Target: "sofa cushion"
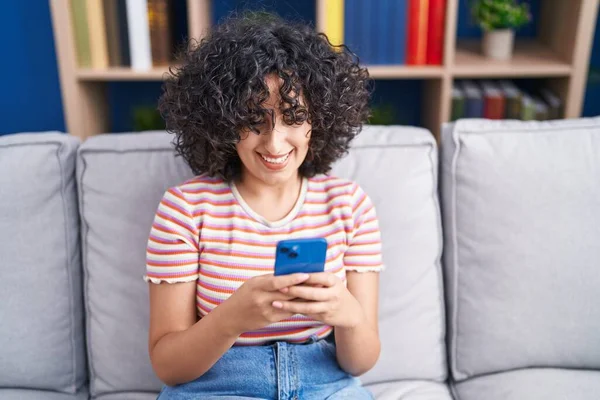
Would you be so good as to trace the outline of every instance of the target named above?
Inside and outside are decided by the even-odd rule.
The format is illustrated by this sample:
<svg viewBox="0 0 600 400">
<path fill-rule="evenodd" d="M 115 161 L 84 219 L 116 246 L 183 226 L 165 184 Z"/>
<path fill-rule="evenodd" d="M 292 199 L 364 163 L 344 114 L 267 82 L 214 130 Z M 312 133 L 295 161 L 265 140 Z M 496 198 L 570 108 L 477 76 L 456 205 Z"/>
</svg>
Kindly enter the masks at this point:
<svg viewBox="0 0 600 400">
<path fill-rule="evenodd" d="M 87 390 L 83 389 L 75 394 L 68 394 L 43 390 L 9 389 L 0 389 L 0 399 L 5 400 L 87 400 L 89 397 Z"/>
<path fill-rule="evenodd" d="M 428 379 L 443 382 L 447 376 L 444 318 L 444 309 L 440 261 L 442 244 L 441 225 L 437 195 L 437 148 L 433 137 L 426 129 L 394 126 L 367 126 L 355 140 L 349 155 L 341 160 L 334 168 L 333 173 L 339 176 L 351 179 L 360 184 L 372 199 L 377 211 L 382 235 L 383 259 L 386 269 L 380 274 L 380 335 L 382 343 L 381 356 L 376 366 L 361 378 L 364 383 L 370 383 L 404 379 Z"/>
<path fill-rule="evenodd" d="M 597 400 L 600 392 L 600 371 L 590 371 L 544 368 L 546 369 L 526 369 L 484 376 L 468 380 L 457 384 L 455 390 L 457 400 L 522 400 L 526 399 L 563 400 L 567 399 L 580 400 Z"/>
<path fill-rule="evenodd" d="M 584 369 L 600 369 L 600 245 L 600 118 L 541 122 L 465 120 L 446 126 L 443 133 L 442 188 L 445 240 L 444 260 L 447 282 L 451 368 L 454 378 L 460 380 L 480 375 L 528 367 L 558 367 Z M 486 392 L 478 398 L 491 398 Z"/>
<path fill-rule="evenodd" d="M 373 394 L 377 400 L 452 400 L 453 398 L 450 393 L 449 389 L 444 383 L 440 383 L 427 381 L 397 381 L 395 382 L 390 382 L 368 385 L 367 388 Z"/>
<path fill-rule="evenodd" d="M 105 135 L 88 139 L 79 150 L 78 173 L 82 219 L 84 262 L 87 296 L 91 392 L 93 396 L 112 394 L 115 399 L 129 391 L 158 391 L 161 385 L 152 372 L 147 353 L 148 305 L 147 285 L 141 279 L 145 269 L 145 249 L 150 228 L 158 203 L 166 189 L 191 177 L 191 172 L 179 157 L 175 159 L 171 144 L 172 137 L 164 133 L 155 132 L 141 134 Z M 423 129 L 366 127 L 364 132 L 357 138 L 349 155 L 335 166 L 335 174 L 356 180 L 371 196 L 378 210 L 384 243 L 384 262 L 388 266 L 381 279 L 381 322 L 382 354 L 378 365 L 362 379 L 367 383 L 401 379 L 428 379 L 442 381 L 446 378 L 443 307 L 440 270 L 441 236 L 436 191 L 437 171 L 435 142 L 429 133 Z"/>
<path fill-rule="evenodd" d="M 90 392 L 93 398 L 109 394 L 116 398 L 128 399 L 131 391 L 159 392 L 161 385 L 151 367 L 148 354 L 148 284 L 141 279 L 145 271 L 145 249 L 156 208 L 166 189 L 193 176 L 181 158 L 176 158 L 170 144 L 172 137 L 162 132 L 149 132 L 141 134 L 120 134 L 95 136 L 85 141 L 78 152 L 77 171 L 82 227 L 82 243 L 85 280 L 90 381 Z"/>
<path fill-rule="evenodd" d="M 42 133 L 25 133 L 0 137 L 0 255 L 0 387 L 36 389 L 74 394 L 84 385 L 86 375 L 81 278 L 81 263 L 79 241 L 79 223 L 76 195 L 75 170 L 75 156 L 79 141 L 73 137 L 55 132 Z M 0 390 L 0 398 L 8 398 L 8 392 Z M 22 398 L 27 396 L 24 390 Z"/>
</svg>

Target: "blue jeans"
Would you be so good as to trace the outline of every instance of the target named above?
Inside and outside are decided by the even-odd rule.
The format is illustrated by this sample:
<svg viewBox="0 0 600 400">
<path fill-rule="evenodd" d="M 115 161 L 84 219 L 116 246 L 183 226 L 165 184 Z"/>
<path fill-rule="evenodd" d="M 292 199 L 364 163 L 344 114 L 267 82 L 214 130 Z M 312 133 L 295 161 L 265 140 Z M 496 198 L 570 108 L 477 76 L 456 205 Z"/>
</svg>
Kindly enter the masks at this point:
<svg viewBox="0 0 600 400">
<path fill-rule="evenodd" d="M 281 342 L 263 346 L 234 346 L 223 355 L 210 370 L 197 379 L 187 383 L 174 386 L 164 386 L 159 395 L 158 400 L 217 399 L 221 400 L 232 399 L 306 400 L 343 399 L 366 400 L 374 397 L 361 385 L 360 381 L 343 371 L 337 362 L 332 334 L 328 338 L 317 341 L 313 339 L 306 344 L 293 344 Z"/>
</svg>

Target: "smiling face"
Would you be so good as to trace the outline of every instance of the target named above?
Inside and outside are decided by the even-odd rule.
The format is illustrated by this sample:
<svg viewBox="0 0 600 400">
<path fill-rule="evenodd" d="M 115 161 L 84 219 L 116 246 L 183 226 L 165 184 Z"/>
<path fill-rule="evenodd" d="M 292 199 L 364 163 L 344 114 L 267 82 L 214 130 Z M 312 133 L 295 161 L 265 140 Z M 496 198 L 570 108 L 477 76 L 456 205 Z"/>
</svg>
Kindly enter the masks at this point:
<svg viewBox="0 0 600 400">
<path fill-rule="evenodd" d="M 280 106 L 279 86 L 281 81 L 276 75 L 268 75 L 265 80 L 269 89 L 270 97 L 263 105 L 265 109 L 272 110 L 274 117 L 272 121 L 267 115 L 263 124 L 259 127 L 260 135 L 249 130 L 241 133 L 241 139 L 235 147 L 242 162 L 242 180 L 250 180 L 271 186 L 282 185 L 298 179 L 298 170 L 306 157 L 309 146 L 311 125 L 306 121 L 297 125 L 289 125 L 285 123 Z"/>
</svg>

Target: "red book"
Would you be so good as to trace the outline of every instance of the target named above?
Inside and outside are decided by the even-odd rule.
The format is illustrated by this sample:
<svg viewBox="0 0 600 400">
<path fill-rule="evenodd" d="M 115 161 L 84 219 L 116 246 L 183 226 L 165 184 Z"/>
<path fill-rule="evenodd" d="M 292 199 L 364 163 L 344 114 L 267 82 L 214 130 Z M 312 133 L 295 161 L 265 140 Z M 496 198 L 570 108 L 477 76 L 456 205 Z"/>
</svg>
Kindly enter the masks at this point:
<svg viewBox="0 0 600 400">
<path fill-rule="evenodd" d="M 428 22 L 427 45 L 427 52 L 426 63 L 430 65 L 442 65 L 444 41 L 446 6 L 446 0 L 429 0 L 429 15 Z"/>
<path fill-rule="evenodd" d="M 429 10 L 429 0 L 409 0 L 408 13 L 407 46 L 407 54 L 406 61 L 408 65 L 425 65 L 427 61 L 427 41 Z"/>
<path fill-rule="evenodd" d="M 496 84 L 485 79 L 481 84 L 484 100 L 483 118 L 492 119 L 503 119 L 505 112 L 505 98 L 503 93 Z"/>
</svg>

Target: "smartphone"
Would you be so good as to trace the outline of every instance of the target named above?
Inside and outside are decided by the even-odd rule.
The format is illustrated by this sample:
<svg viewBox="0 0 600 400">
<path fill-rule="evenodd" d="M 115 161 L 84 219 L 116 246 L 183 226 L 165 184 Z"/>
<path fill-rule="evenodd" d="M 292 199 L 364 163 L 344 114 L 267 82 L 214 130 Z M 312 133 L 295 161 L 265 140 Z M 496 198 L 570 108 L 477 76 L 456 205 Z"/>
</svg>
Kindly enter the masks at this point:
<svg viewBox="0 0 600 400">
<path fill-rule="evenodd" d="M 275 276 L 297 273 L 310 273 L 323 272 L 325 265 L 327 249 L 327 241 L 323 238 L 306 238 L 302 239 L 290 239 L 277 242 L 274 272 Z"/>
</svg>

